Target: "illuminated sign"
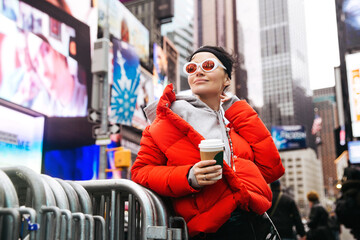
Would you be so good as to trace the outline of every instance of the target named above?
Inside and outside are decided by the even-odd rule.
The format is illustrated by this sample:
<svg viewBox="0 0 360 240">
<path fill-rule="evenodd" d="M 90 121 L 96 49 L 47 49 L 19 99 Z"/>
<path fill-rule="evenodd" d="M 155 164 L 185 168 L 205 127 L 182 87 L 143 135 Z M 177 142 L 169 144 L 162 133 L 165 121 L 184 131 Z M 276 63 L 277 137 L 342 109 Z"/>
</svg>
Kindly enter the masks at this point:
<svg viewBox="0 0 360 240">
<path fill-rule="evenodd" d="M 272 137 L 278 150 L 286 150 L 295 149 L 306 148 L 306 132 L 304 126 L 298 125 L 292 125 L 290 126 L 272 126 L 271 131 Z"/>
</svg>

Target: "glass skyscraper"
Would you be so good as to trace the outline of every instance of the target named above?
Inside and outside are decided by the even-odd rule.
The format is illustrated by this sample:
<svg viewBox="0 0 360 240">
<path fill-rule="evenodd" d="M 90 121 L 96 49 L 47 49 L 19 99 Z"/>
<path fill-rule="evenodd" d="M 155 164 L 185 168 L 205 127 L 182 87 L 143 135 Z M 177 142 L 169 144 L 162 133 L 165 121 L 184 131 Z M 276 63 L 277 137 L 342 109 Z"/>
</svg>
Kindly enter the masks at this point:
<svg viewBox="0 0 360 240">
<path fill-rule="evenodd" d="M 275 125 L 302 125 L 306 127 L 308 142 L 308 146 L 315 149 L 311 128 L 314 117 L 312 98 L 312 93 L 309 84 L 307 56 L 306 37 L 304 6 L 304 0 L 259 0 L 260 24 L 261 54 L 264 104 L 262 112 L 262 118 L 265 124 L 269 129 Z"/>
</svg>

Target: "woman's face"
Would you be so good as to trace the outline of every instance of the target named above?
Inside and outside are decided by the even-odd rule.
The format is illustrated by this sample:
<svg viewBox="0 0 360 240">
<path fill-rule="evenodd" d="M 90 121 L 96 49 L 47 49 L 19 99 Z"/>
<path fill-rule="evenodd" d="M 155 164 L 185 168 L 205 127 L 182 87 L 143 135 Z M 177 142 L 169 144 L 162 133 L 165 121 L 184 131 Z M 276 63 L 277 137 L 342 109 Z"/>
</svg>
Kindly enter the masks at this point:
<svg viewBox="0 0 360 240">
<path fill-rule="evenodd" d="M 219 97 L 222 93 L 225 87 L 226 86 L 230 85 L 230 79 L 225 71 L 222 67 L 218 66 L 214 71 L 210 72 L 204 72 L 199 66 L 194 74 L 188 76 L 188 82 L 191 89 L 194 94 L 202 98 Z M 193 56 L 191 62 L 200 63 L 209 58 L 215 58 L 221 63 L 214 54 L 207 52 L 199 52 Z"/>
</svg>

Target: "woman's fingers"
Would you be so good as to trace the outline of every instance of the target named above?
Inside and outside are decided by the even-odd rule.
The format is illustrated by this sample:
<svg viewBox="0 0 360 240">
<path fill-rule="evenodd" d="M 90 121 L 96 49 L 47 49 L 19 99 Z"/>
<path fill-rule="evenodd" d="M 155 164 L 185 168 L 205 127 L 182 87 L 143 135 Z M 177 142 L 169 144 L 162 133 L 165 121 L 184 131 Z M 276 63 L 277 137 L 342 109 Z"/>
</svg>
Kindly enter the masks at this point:
<svg viewBox="0 0 360 240">
<path fill-rule="evenodd" d="M 196 178 L 199 185 L 202 186 L 211 185 L 217 182 L 217 180 L 212 180 L 212 179 L 221 175 L 221 166 L 219 165 L 215 165 L 216 161 L 214 160 L 202 160 L 195 164 L 193 168 L 194 168 L 194 174 Z"/>
<path fill-rule="evenodd" d="M 219 172 L 214 173 L 199 175 L 198 183 L 200 186 L 211 185 L 217 182 L 219 180 L 217 179 L 212 179 L 221 175 L 221 171 L 217 171 Z"/>
<path fill-rule="evenodd" d="M 195 175 L 199 174 L 203 174 L 212 173 L 217 171 L 222 168 L 221 167 L 220 165 L 215 165 L 216 161 L 214 160 L 204 160 L 200 161 L 194 165 L 194 173 Z"/>
<path fill-rule="evenodd" d="M 224 93 L 223 92 L 220 96 L 222 102 L 225 102 L 229 100 L 231 98 L 228 96 Z"/>
<path fill-rule="evenodd" d="M 214 165 L 216 162 L 216 160 L 203 160 L 198 162 L 193 166 L 197 166 L 201 168 L 208 166 Z"/>
</svg>

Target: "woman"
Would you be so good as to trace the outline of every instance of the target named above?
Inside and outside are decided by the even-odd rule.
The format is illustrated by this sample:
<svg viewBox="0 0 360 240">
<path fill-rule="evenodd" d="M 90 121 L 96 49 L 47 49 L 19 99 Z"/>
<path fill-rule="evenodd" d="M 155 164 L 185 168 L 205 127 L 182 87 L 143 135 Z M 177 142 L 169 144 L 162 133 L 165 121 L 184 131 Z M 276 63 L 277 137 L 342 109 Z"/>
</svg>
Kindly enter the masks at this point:
<svg viewBox="0 0 360 240">
<path fill-rule="evenodd" d="M 311 191 L 307 194 L 307 198 L 309 202 L 310 211 L 309 220 L 307 224 L 310 230 L 307 232 L 307 236 L 306 239 L 309 240 L 333 240 L 335 239 L 328 224 L 329 224 L 329 215 L 325 208 L 320 204 L 319 200 L 319 196 L 317 192 L 315 191 Z"/>
<path fill-rule="evenodd" d="M 173 207 L 176 213 L 184 218 L 187 223 L 189 234 L 193 239 L 246 239 L 253 239 L 253 233 L 247 217 L 248 212 L 262 214 L 271 207 L 272 194 L 267 184 L 279 178 L 284 172 L 279 155 L 270 134 L 255 112 L 245 101 L 241 101 L 235 96 L 228 98 L 223 91 L 230 85 L 231 73 L 234 60 L 222 47 L 204 46 L 195 51 L 189 58 L 190 62 L 184 66 L 184 71 L 188 76 L 188 80 L 193 96 L 175 96 L 172 85 L 168 85 L 158 103 L 149 105 L 145 110 L 152 124 L 144 130 L 139 154 L 132 168 L 132 180 L 162 195 L 171 197 Z M 200 161 L 199 144 L 202 139 L 221 138 L 225 144 L 224 161 L 221 180 L 209 180 L 219 175 L 220 166 L 215 164 L 216 160 L 206 160 Z M 229 123 L 225 125 L 224 116 Z"/>
</svg>

